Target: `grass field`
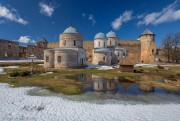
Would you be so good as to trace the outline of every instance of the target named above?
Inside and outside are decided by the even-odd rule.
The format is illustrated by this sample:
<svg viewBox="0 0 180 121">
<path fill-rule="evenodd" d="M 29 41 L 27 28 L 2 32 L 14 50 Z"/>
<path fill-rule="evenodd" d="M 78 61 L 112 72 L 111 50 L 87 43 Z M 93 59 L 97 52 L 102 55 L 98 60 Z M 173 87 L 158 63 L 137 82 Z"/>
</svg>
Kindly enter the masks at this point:
<svg viewBox="0 0 180 121">
<path fill-rule="evenodd" d="M 56 79 L 55 76 L 61 76 L 74 75 L 84 73 L 92 74 L 95 75 L 100 76 L 107 79 L 114 79 L 114 77 L 122 77 L 128 80 L 138 83 L 151 85 L 157 87 L 161 87 L 170 90 L 180 90 L 180 87 L 176 86 L 169 85 L 163 82 L 159 82 L 154 80 L 162 80 L 166 78 L 172 77 L 172 76 L 178 80 L 180 77 L 179 72 L 180 74 L 180 67 L 171 67 L 167 70 L 163 69 L 151 68 L 145 68 L 141 67 L 135 68 L 136 70 L 141 71 L 143 72 L 141 73 L 121 73 L 119 69 L 107 70 L 87 69 L 69 69 L 63 70 L 49 69 L 45 69 L 41 66 L 37 65 L 40 63 L 35 63 L 34 65 L 36 72 L 37 73 L 33 76 L 27 77 L 21 77 L 11 78 L 9 77 L 9 73 L 16 71 L 22 72 L 25 71 L 31 71 L 31 68 L 30 63 L 15 63 L 11 64 L 7 64 L 10 65 L 17 65 L 21 67 L 17 69 L 4 69 L 4 71 L 8 73 L 4 75 L 0 75 L 0 82 L 7 83 L 14 86 L 14 87 L 31 86 L 39 86 L 50 89 L 56 92 L 61 92 L 65 94 L 71 95 L 76 94 L 80 94 L 82 89 L 83 85 L 80 81 L 73 79 L 66 79 L 64 78 L 60 79 Z M 50 71 L 54 73 L 52 74 L 44 75 L 40 75 L 42 74 Z M 1 64 L 0 64 L 2 66 L 6 66 Z"/>
</svg>

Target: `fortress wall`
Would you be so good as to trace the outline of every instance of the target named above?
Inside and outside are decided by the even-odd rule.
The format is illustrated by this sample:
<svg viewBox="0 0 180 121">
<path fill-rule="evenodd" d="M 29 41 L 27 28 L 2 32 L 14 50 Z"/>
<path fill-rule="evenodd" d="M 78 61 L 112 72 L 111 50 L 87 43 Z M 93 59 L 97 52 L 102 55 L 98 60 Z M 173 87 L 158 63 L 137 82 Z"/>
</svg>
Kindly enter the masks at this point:
<svg viewBox="0 0 180 121">
<path fill-rule="evenodd" d="M 121 47 L 127 50 L 127 52 L 131 60 L 135 61 L 135 63 L 139 63 L 141 58 L 141 45 L 140 41 L 136 40 L 120 40 L 119 42 Z"/>
</svg>

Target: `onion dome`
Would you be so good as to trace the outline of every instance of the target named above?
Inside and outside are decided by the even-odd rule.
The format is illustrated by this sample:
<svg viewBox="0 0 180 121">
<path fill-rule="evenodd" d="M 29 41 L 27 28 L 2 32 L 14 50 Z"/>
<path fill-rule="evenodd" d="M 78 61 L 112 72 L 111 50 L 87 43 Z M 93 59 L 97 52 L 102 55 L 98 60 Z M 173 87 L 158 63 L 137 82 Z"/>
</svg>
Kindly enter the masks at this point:
<svg viewBox="0 0 180 121">
<path fill-rule="evenodd" d="M 68 34 L 78 34 L 80 32 L 77 32 L 76 28 L 75 28 L 72 26 L 71 26 L 66 29 L 65 30 L 63 33 Z"/>
<path fill-rule="evenodd" d="M 106 37 L 104 33 L 100 32 L 101 33 L 97 33 L 94 38 L 95 39 L 105 39 Z"/>
<path fill-rule="evenodd" d="M 105 35 L 109 38 L 118 38 L 118 37 L 115 32 L 111 31 L 109 32 Z"/>
</svg>

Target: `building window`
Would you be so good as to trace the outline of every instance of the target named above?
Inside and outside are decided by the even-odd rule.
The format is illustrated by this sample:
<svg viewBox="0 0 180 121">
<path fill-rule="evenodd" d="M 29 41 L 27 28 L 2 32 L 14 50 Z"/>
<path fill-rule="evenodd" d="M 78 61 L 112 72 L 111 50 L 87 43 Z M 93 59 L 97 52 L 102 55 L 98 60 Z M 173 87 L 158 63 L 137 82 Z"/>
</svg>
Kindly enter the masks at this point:
<svg viewBox="0 0 180 121">
<path fill-rule="evenodd" d="M 111 46 L 111 42 L 110 40 L 110 44 Z"/>
<path fill-rule="evenodd" d="M 64 46 L 66 46 L 66 39 L 64 42 Z"/>
<path fill-rule="evenodd" d="M 46 62 L 49 62 L 49 56 L 46 56 Z"/>
<path fill-rule="evenodd" d="M 74 39 L 74 46 L 76 46 L 76 41 Z"/>
<path fill-rule="evenodd" d="M 103 57 L 103 61 L 107 60 L 105 59 L 107 58 Z"/>
<path fill-rule="evenodd" d="M 126 55 L 124 51 L 123 54 L 124 57 Z"/>
<path fill-rule="evenodd" d="M 98 44 L 100 48 L 100 40 L 98 43 Z"/>
<path fill-rule="evenodd" d="M 154 49 L 152 49 L 152 54 L 154 54 Z"/>
<path fill-rule="evenodd" d="M 58 56 L 57 60 L 59 61 L 57 62 L 61 62 L 61 56 Z"/>
<path fill-rule="evenodd" d="M 105 41 L 104 43 L 104 48 L 105 46 Z"/>
<path fill-rule="evenodd" d="M 119 57 L 119 53 L 118 51 L 118 55 Z"/>
<path fill-rule="evenodd" d="M 6 51 L 5 53 L 5 57 L 8 57 L 8 55 Z"/>
<path fill-rule="evenodd" d="M 10 42 L 8 45 L 8 49 L 11 49 L 12 48 L 12 44 Z"/>
</svg>

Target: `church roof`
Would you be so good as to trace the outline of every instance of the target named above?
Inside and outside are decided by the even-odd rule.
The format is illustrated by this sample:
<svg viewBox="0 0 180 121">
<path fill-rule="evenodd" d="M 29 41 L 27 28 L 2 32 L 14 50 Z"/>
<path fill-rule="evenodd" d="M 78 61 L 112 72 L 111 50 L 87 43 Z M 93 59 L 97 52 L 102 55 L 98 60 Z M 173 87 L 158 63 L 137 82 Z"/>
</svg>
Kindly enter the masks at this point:
<svg viewBox="0 0 180 121">
<path fill-rule="evenodd" d="M 96 34 L 94 38 L 95 39 L 105 39 L 106 37 L 104 33 L 100 32 Z"/>
<path fill-rule="evenodd" d="M 120 62 L 120 66 L 123 65 L 135 65 L 135 62 L 132 61 L 129 57 L 130 56 L 125 56 Z"/>
<path fill-rule="evenodd" d="M 114 38 L 118 38 L 117 34 L 115 32 L 111 31 L 109 32 L 105 35 L 109 38 L 112 38 L 110 37 Z"/>
<path fill-rule="evenodd" d="M 154 35 L 148 28 L 140 35 Z"/>
<path fill-rule="evenodd" d="M 48 43 L 48 41 L 43 37 L 38 41 L 41 42 Z"/>
<path fill-rule="evenodd" d="M 71 26 L 69 27 L 66 29 L 65 30 L 63 33 L 70 34 L 74 33 L 73 34 L 75 33 L 78 34 L 79 33 L 76 29 L 75 27 Z"/>
</svg>

